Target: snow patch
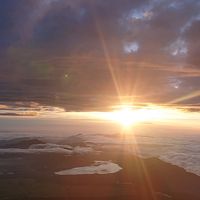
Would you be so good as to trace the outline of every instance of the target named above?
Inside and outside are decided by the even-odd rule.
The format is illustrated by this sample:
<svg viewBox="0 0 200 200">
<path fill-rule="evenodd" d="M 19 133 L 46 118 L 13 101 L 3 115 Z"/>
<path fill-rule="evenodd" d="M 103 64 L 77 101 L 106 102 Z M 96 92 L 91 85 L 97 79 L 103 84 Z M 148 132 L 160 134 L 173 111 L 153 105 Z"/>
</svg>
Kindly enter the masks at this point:
<svg viewBox="0 0 200 200">
<path fill-rule="evenodd" d="M 110 161 L 95 161 L 93 165 L 89 166 L 82 167 L 78 167 L 61 171 L 57 172 L 54 173 L 57 175 L 76 175 L 93 174 L 108 174 L 115 173 L 123 169 L 117 164 Z"/>
</svg>

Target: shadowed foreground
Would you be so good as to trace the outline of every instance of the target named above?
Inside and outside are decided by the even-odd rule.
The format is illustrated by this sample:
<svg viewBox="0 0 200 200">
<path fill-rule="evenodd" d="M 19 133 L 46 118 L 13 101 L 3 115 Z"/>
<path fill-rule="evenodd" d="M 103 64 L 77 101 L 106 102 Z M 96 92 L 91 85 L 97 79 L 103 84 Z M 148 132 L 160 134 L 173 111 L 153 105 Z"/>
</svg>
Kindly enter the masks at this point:
<svg viewBox="0 0 200 200">
<path fill-rule="evenodd" d="M 0 199 L 17 200 L 23 200 L 27 199 L 34 200 L 91 200 L 109 200 L 113 199 L 126 200 L 130 199 L 145 200 L 186 200 L 190 199 L 195 200 L 200 200 L 200 194 L 199 190 L 200 186 L 200 178 L 194 174 L 188 173 L 183 169 L 164 162 L 156 158 L 142 159 L 127 153 L 119 152 L 116 150 L 115 152 L 99 153 L 93 153 L 86 155 L 81 155 L 67 156 L 63 154 L 52 153 L 36 154 L 18 154 L 0 153 L 0 172 L 5 172 L 0 174 Z M 79 175 L 63 176 L 55 175 L 55 172 L 58 171 L 79 166 L 86 166 L 91 164 L 95 160 L 112 160 L 112 162 L 119 164 L 123 169 L 117 173 L 98 175 Z"/>
</svg>

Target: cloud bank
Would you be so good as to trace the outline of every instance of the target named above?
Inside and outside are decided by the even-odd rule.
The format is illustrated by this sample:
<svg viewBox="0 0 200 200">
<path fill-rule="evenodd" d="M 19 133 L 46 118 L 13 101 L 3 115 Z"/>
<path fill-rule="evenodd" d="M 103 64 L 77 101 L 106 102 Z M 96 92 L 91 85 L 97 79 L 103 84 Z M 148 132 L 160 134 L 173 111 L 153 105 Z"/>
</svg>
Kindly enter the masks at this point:
<svg viewBox="0 0 200 200">
<path fill-rule="evenodd" d="M 21 0 L 17 1 L 7 0 L 0 0 L 0 32 L 0 83 L 1 99 L 23 99 L 50 102 L 61 102 L 65 101 L 85 104 L 85 99 L 102 100 L 101 96 L 131 95 L 140 101 L 160 101 L 165 102 L 193 92 L 199 90 L 200 80 L 199 56 L 200 46 L 199 34 L 200 30 L 200 4 L 198 0 L 185 0 L 181 1 L 173 0 L 166 1 L 160 0 L 153 0 L 149 1 L 143 0 L 80 0 L 76 1 L 68 0 Z M 199 97 L 189 101 L 194 103 L 199 102 Z"/>
</svg>

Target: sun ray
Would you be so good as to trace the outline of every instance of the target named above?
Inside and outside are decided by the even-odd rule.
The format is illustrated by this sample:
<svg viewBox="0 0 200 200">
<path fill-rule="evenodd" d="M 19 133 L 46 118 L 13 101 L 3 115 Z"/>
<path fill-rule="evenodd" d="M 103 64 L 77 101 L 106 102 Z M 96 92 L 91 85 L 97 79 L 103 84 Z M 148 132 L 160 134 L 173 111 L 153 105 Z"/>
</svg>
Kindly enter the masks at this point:
<svg viewBox="0 0 200 200">
<path fill-rule="evenodd" d="M 176 99 L 169 102 L 169 104 L 177 103 L 187 100 L 200 96 L 200 90 L 196 90 L 198 91 L 195 91 L 182 97 Z"/>
<path fill-rule="evenodd" d="M 112 61 L 107 45 L 105 41 L 105 37 L 104 35 L 101 27 L 102 27 L 98 19 L 96 14 L 94 14 L 94 16 L 95 24 L 98 35 L 101 42 L 105 58 L 107 65 L 108 68 L 111 75 L 112 80 L 114 84 L 118 97 L 121 103 L 121 94 L 119 84 L 117 80 L 115 71 Z"/>
</svg>

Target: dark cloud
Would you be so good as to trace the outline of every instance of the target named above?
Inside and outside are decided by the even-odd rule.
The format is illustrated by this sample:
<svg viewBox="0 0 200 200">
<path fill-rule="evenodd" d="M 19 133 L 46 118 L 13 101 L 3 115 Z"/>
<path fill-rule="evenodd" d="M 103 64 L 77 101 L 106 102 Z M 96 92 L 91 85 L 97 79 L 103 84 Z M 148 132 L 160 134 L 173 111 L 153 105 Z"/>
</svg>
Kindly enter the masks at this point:
<svg viewBox="0 0 200 200">
<path fill-rule="evenodd" d="M 198 79 L 200 75 L 199 58 L 200 42 L 199 38 L 200 26 L 200 5 L 198 0 L 187 0 L 181 1 L 171 0 L 167 1 L 157 0 L 146 1 L 136 0 L 79 0 L 75 1 L 69 0 L 0 0 L 0 76 L 1 80 L 0 87 L 2 96 L 7 99 L 18 98 L 32 98 L 36 100 L 42 98 L 54 101 L 71 98 L 79 102 L 82 96 L 86 99 L 92 95 L 95 99 L 102 95 L 133 95 L 144 101 L 160 101 L 164 102 L 199 89 Z"/>
</svg>

